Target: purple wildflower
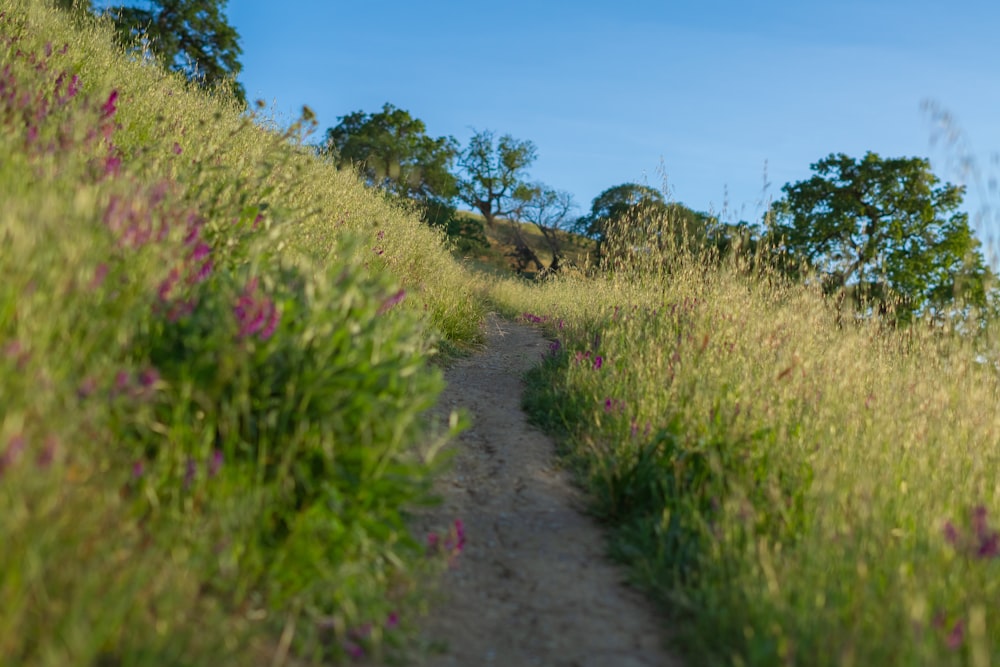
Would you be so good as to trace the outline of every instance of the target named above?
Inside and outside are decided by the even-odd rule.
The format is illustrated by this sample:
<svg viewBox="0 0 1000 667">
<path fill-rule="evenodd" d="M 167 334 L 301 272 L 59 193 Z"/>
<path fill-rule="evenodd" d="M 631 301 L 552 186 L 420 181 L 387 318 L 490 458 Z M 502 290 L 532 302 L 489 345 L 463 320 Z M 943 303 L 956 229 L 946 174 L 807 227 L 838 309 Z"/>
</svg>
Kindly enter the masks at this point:
<svg viewBox="0 0 1000 667">
<path fill-rule="evenodd" d="M 116 373 L 115 377 L 113 394 L 117 395 L 125 392 L 129 387 L 131 383 L 131 379 L 129 375 L 126 371 L 122 370 Z"/>
<path fill-rule="evenodd" d="M 378 309 L 378 314 L 383 314 L 403 301 L 406 295 L 405 289 L 401 289 L 385 300 Z"/>
<path fill-rule="evenodd" d="M 113 90 L 110 94 L 106 102 L 101 107 L 103 118 L 108 119 L 116 113 L 117 109 L 116 103 L 118 99 L 118 90 Z"/>
<path fill-rule="evenodd" d="M 77 395 L 81 400 L 89 397 L 97 390 L 97 380 L 92 376 L 88 376 L 81 381 L 77 389 Z"/>
<path fill-rule="evenodd" d="M 196 284 L 202 282 L 208 278 L 214 267 L 213 260 L 209 259 L 202 263 L 199 269 L 189 280 L 192 284 Z"/>
<path fill-rule="evenodd" d="M 1000 535 L 992 531 L 985 537 L 980 539 L 980 543 L 975 554 L 980 558 L 993 558 L 1000 555 Z"/>
<path fill-rule="evenodd" d="M 365 653 L 363 647 L 356 643 L 348 641 L 344 643 L 344 650 L 352 659 L 358 660 L 364 657 Z"/>
<path fill-rule="evenodd" d="M 598 355 L 594 359 L 593 365 L 593 369 L 598 370 L 602 367 L 603 363 L 603 357 Z"/>
<path fill-rule="evenodd" d="M 549 346 L 549 351 L 552 356 L 557 355 L 561 349 L 561 343 L 558 339 L 551 342 Z"/>
<path fill-rule="evenodd" d="M 100 263 L 95 269 L 93 278 L 89 284 L 89 289 L 94 290 L 100 287 L 103 283 L 109 271 L 109 267 L 104 263 Z"/>
<path fill-rule="evenodd" d="M 943 528 L 943 533 L 947 542 L 953 546 L 957 546 L 959 539 L 959 535 L 957 530 L 951 521 L 947 521 Z"/>
<path fill-rule="evenodd" d="M 176 155 L 180 155 L 182 152 L 182 148 L 179 143 L 175 142 L 174 143 L 172 149 L 173 153 Z"/>
<path fill-rule="evenodd" d="M 105 160 L 104 167 L 104 176 L 116 176 L 120 175 L 122 159 L 113 153 L 110 153 Z"/>
<path fill-rule="evenodd" d="M 210 478 L 214 478 L 218 473 L 222 467 L 224 462 L 224 456 L 222 451 L 218 449 L 215 449 L 208 465 L 208 474 Z"/>
<path fill-rule="evenodd" d="M 464 548 L 466 540 L 465 534 L 464 525 L 460 518 L 454 521 L 454 547 L 456 552 L 460 553 Z"/>
<path fill-rule="evenodd" d="M 388 615 L 384 626 L 388 629 L 394 629 L 398 627 L 399 623 L 399 614 L 395 611 L 391 611 Z"/>
<path fill-rule="evenodd" d="M 612 398 L 609 397 L 604 400 L 604 408 L 606 413 L 610 413 L 614 407 L 614 402 Z"/>
<path fill-rule="evenodd" d="M 270 298 L 257 294 L 257 278 L 252 278 L 247 284 L 243 292 L 238 299 L 234 311 L 240 328 L 238 336 L 242 339 L 257 333 L 262 340 L 268 339 L 274 332 L 280 319 L 280 314 L 275 304 Z"/>
<path fill-rule="evenodd" d="M 208 257 L 211 251 L 211 246 L 203 242 L 198 242 L 195 246 L 191 253 L 191 260 L 197 262 L 202 260 Z"/>
<path fill-rule="evenodd" d="M 141 386 L 145 388 L 150 388 L 160 381 L 160 375 L 157 369 L 153 367 L 150 367 L 140 372 L 138 380 Z"/>
<path fill-rule="evenodd" d="M 960 648 L 964 640 L 964 622 L 960 619 L 956 621 L 956 622 L 947 637 L 947 646 L 954 651 Z"/>
<path fill-rule="evenodd" d="M 145 470 L 144 463 L 141 459 L 137 459 L 133 464 L 132 471 L 132 475 L 133 479 L 139 479 L 143 477 Z"/>
<path fill-rule="evenodd" d="M 276 306 L 271 302 L 268 318 L 264 327 L 260 333 L 260 337 L 263 341 L 269 339 L 275 331 L 280 320 L 280 313 Z"/>
<path fill-rule="evenodd" d="M 25 447 L 25 438 L 21 435 L 11 437 L 2 455 L 0 455 L 0 474 L 16 463 Z"/>
<path fill-rule="evenodd" d="M 49 436 L 46 440 L 41 452 L 38 453 L 36 460 L 36 464 L 41 468 L 46 468 L 50 466 L 55 459 L 56 452 L 59 444 L 58 439 L 54 436 Z"/>
<path fill-rule="evenodd" d="M 198 243 L 200 239 L 201 227 L 200 221 L 195 217 L 193 216 L 188 219 L 188 228 L 183 241 L 185 245 L 194 245 Z"/>
<path fill-rule="evenodd" d="M 4 347 L 3 353 L 6 358 L 14 362 L 16 367 L 19 371 L 23 371 L 31 357 L 30 351 L 26 350 L 19 340 L 13 340 Z"/>
</svg>

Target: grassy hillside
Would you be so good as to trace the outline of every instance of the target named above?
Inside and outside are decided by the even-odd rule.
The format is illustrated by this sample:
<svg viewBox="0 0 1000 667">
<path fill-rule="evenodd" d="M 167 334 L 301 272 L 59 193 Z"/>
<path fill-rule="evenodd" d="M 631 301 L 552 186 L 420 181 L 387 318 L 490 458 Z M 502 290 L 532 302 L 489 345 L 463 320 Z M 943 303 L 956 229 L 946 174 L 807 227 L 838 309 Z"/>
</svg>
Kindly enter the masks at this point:
<svg viewBox="0 0 1000 667">
<path fill-rule="evenodd" d="M 423 538 L 408 532 L 405 509 L 426 501 L 440 439 L 423 416 L 442 388 L 441 372 L 428 362 L 440 344 L 463 345 L 476 339 L 481 309 L 437 233 L 317 159 L 299 141 L 309 121 L 283 134 L 149 64 L 114 51 L 107 26 L 78 24 L 37 0 L 0 0 L 0 318 L 0 663 L 23 665 L 192 665 L 247 664 L 289 656 L 335 659 L 399 641 L 419 602 L 416 584 L 446 561 L 448 554 L 428 554 Z"/>
<path fill-rule="evenodd" d="M 549 357 L 533 376 L 526 404 L 539 421 L 558 435 L 593 494 L 593 509 L 613 529 L 613 553 L 631 565 L 635 581 L 650 590 L 678 620 L 677 637 L 696 664 L 771 665 L 984 665 L 1000 657 L 1000 618 L 992 611 L 1000 589 L 997 467 L 1000 462 L 997 372 L 982 356 L 988 336 L 975 343 L 928 325 L 897 331 L 869 322 L 840 328 L 832 308 L 817 292 L 741 266 L 709 267 L 695 258 L 644 255 L 634 257 L 631 268 L 596 281 L 557 280 L 537 285 L 497 281 L 492 295 L 509 312 L 545 324 L 554 340 Z"/>
<path fill-rule="evenodd" d="M 433 359 L 440 347 L 474 342 L 486 305 L 546 326 L 554 344 L 532 378 L 527 406 L 560 440 L 613 533 L 613 551 L 669 612 L 694 665 L 985 665 L 1000 659 L 1000 528 L 998 385 L 988 328 L 974 341 L 930 325 L 895 331 L 871 322 L 843 325 L 821 295 L 765 271 L 665 252 L 624 257 L 613 275 L 574 271 L 537 284 L 499 272 L 473 274 L 465 266 L 503 265 L 503 226 L 491 240 L 496 249 L 463 265 L 451 258 L 437 232 L 314 156 L 302 143 L 311 117 L 286 133 L 113 48 L 107 27 L 73 21 L 36 0 L 0 0 L 0 457 L 0 663 L 22 665 L 204 665 L 336 661 L 405 646 L 428 581 L 450 558 L 407 529 L 407 510 L 427 501 L 444 439 L 425 419 L 443 384 Z M 586 266 L 586 243 L 571 251 Z"/>
<path fill-rule="evenodd" d="M 494 228 L 486 227 L 482 216 L 473 212 L 459 211 L 458 214 L 483 225 L 483 230 L 489 246 L 478 251 L 458 251 L 454 254 L 468 267 L 497 276 L 503 276 L 517 270 L 517 264 L 514 258 L 515 246 L 513 226 L 515 225 L 526 242 L 546 266 L 552 265 L 552 253 L 542 234 L 535 225 L 526 223 L 514 223 L 501 219 Z M 567 271 L 585 273 L 597 265 L 596 244 L 593 240 L 573 233 L 559 230 L 557 234 Z M 526 272 L 525 277 L 534 277 L 534 272 Z"/>
</svg>

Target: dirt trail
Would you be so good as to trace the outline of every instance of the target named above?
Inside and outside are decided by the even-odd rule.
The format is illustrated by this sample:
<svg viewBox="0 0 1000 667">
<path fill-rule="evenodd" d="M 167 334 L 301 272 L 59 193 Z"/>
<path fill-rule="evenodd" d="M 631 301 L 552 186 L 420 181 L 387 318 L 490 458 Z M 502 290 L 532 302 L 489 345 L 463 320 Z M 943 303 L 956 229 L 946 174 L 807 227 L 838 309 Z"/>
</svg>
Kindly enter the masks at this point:
<svg viewBox="0 0 1000 667">
<path fill-rule="evenodd" d="M 487 349 L 456 363 L 446 372 L 448 387 L 440 401 L 444 411 L 464 407 L 471 413 L 474 425 L 450 446 L 458 448 L 453 470 L 438 482 L 445 503 L 426 520 L 441 526 L 458 517 L 465 523 L 467 543 L 456 567 L 444 575 L 442 597 L 422 630 L 427 644 L 445 647 L 443 652 L 430 654 L 422 664 L 427 667 L 462 666 L 628 667 L 678 665 L 679 661 L 661 647 L 666 624 L 639 593 L 624 586 L 624 572 L 606 559 L 604 535 L 594 521 L 582 513 L 584 501 L 567 472 L 558 468 L 552 441 L 529 423 L 520 407 L 524 372 L 536 364 L 549 345 L 538 330 L 491 316 L 487 319 Z"/>
</svg>

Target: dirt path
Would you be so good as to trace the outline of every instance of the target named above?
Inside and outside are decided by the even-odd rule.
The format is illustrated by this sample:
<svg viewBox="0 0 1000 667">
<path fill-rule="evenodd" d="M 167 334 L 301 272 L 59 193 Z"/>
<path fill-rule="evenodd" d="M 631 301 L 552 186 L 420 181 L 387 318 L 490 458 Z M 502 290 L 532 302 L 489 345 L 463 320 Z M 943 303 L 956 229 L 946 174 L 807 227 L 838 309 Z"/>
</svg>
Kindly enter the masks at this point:
<svg viewBox="0 0 1000 667">
<path fill-rule="evenodd" d="M 447 371 L 448 387 L 441 399 L 442 410 L 466 407 L 474 423 L 451 447 L 458 447 L 453 470 L 439 482 L 444 503 L 427 519 L 441 526 L 458 516 L 465 523 L 467 543 L 456 567 L 444 575 L 442 600 L 433 610 L 423 634 L 428 644 L 445 647 L 443 652 L 431 655 L 423 664 L 429 667 L 460 666 L 630 667 L 676 665 L 680 663 L 661 647 L 666 625 L 641 595 L 623 585 L 624 572 L 606 560 L 604 538 L 598 526 L 582 512 L 583 500 L 567 472 L 557 468 L 553 442 L 528 422 L 520 406 L 524 372 L 536 364 L 549 344 L 536 329 L 489 316 L 485 351 L 459 361 Z"/>
</svg>

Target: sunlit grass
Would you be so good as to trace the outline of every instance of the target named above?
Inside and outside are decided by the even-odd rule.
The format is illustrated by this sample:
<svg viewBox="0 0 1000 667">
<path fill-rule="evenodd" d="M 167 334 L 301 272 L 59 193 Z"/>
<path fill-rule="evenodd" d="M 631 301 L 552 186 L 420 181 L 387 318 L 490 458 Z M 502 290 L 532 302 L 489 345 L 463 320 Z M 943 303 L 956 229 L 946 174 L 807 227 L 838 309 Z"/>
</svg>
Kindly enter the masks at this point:
<svg viewBox="0 0 1000 667">
<path fill-rule="evenodd" d="M 405 522 L 408 510 L 428 501 L 440 438 L 425 417 L 444 384 L 431 360 L 441 344 L 463 346 L 476 339 L 481 308 L 437 234 L 412 215 L 320 161 L 302 142 L 310 114 L 287 131 L 238 109 L 230 100 L 188 87 L 182 79 L 114 49 L 109 26 L 79 21 L 33 0 L 0 0 L 0 364 L 0 663 L 23 665 L 158 665 L 281 664 L 289 658 L 334 660 L 404 643 L 420 606 L 420 584 L 455 555 L 433 553 Z"/>
<path fill-rule="evenodd" d="M 723 664 L 985 664 L 983 656 L 999 656 L 1000 619 L 990 612 L 997 592 L 998 432 L 996 370 L 979 356 L 973 343 L 924 324 L 898 331 L 871 322 L 841 327 L 829 303 L 808 288 L 787 284 L 772 273 L 703 258 L 641 253 L 611 276 L 594 280 L 555 280 L 539 285 L 497 280 L 490 294 L 508 313 L 525 312 L 542 319 L 555 342 L 550 356 L 533 378 L 527 404 L 538 419 L 559 434 L 594 496 L 594 509 L 614 530 L 613 551 L 632 565 L 633 576 L 684 621 L 679 639 L 694 655 Z"/>
<path fill-rule="evenodd" d="M 216 665 L 350 657 L 404 642 L 424 579 L 461 548 L 462 523 L 429 545 L 406 528 L 406 509 L 427 500 L 438 440 L 424 419 L 442 386 L 441 372 L 428 363 L 441 345 L 463 346 L 477 339 L 484 303 L 545 326 L 555 343 L 531 382 L 527 405 L 556 434 L 593 494 L 593 508 L 614 530 L 613 551 L 681 623 L 676 637 L 701 664 L 986 665 L 1000 657 L 1000 621 L 994 612 L 999 573 L 997 371 L 984 344 L 926 324 L 900 330 L 839 316 L 822 296 L 755 263 L 675 250 L 669 225 L 606 245 L 606 273 L 592 278 L 577 270 L 539 282 L 472 275 L 449 257 L 441 236 L 408 210 L 319 160 L 305 144 L 310 113 L 288 131 L 110 47 L 110 29 L 71 20 L 33 0 L 0 0 L 0 516 L 0 662 L 24 665 L 115 664 Z"/>
</svg>

